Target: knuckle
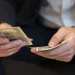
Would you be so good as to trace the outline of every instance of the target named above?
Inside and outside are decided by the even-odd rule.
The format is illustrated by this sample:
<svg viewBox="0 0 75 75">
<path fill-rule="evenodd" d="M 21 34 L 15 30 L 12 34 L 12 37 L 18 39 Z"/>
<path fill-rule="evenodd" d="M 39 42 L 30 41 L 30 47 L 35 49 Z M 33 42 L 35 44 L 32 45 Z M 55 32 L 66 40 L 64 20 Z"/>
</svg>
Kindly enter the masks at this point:
<svg viewBox="0 0 75 75">
<path fill-rule="evenodd" d="M 12 42 L 8 45 L 12 47 L 13 47 L 17 45 L 17 43 L 13 42 Z"/>
<path fill-rule="evenodd" d="M 47 52 L 41 52 L 41 55 L 48 56 L 46 55 L 51 55 Z"/>
<path fill-rule="evenodd" d="M 59 37 L 57 33 L 55 35 L 54 33 L 53 40 L 53 41 L 57 39 L 58 41 Z"/>
<path fill-rule="evenodd" d="M 65 27 L 61 27 L 58 31 L 65 31 Z"/>
<path fill-rule="evenodd" d="M 16 44 L 16 46 L 22 44 L 22 43 L 21 39 L 20 41 L 15 41 L 12 43 L 15 47 Z"/>
<path fill-rule="evenodd" d="M 14 45 L 20 44 L 17 42 L 18 41 L 11 43 Z"/>
<path fill-rule="evenodd" d="M 75 32 L 73 31 L 70 33 L 73 35 L 75 35 Z"/>
<path fill-rule="evenodd" d="M 75 46 L 75 42 L 72 38 L 72 40 L 68 42 L 68 46 L 73 47 Z"/>
<path fill-rule="evenodd" d="M 7 55 L 10 56 L 14 54 L 16 52 L 8 52 Z"/>
<path fill-rule="evenodd" d="M 63 62 L 70 62 L 72 60 L 66 60 Z"/>
<path fill-rule="evenodd" d="M 7 49 L 8 47 L 11 48 L 16 44 L 11 44 L 11 43 L 7 45 L 6 46 Z"/>
<path fill-rule="evenodd" d="M 9 55 L 9 52 L 8 51 L 4 51 L 5 56 L 6 55 Z"/>
<path fill-rule="evenodd" d="M 71 58 L 72 60 L 72 57 L 74 56 L 70 55 L 66 58 L 70 60 Z"/>
<path fill-rule="evenodd" d="M 57 55 L 60 55 L 61 51 L 59 48 L 56 52 L 55 50 L 55 54 Z"/>
<path fill-rule="evenodd" d="M 65 62 L 69 62 L 73 59 L 67 59 L 65 60 L 63 61 Z"/>
<path fill-rule="evenodd" d="M 0 50 L 3 50 L 4 46 L 0 46 Z"/>
<path fill-rule="evenodd" d="M 67 60 L 65 61 L 68 62 L 69 62 L 73 59 L 69 59 Z"/>
<path fill-rule="evenodd" d="M 75 53 L 73 52 L 75 51 L 72 50 L 68 51 L 68 53 L 69 55 L 73 55 Z"/>
<path fill-rule="evenodd" d="M 7 49 L 11 47 L 11 44 L 7 44 L 3 46 L 4 48 L 2 49 Z"/>
<path fill-rule="evenodd" d="M 4 52 L 2 55 L 2 57 L 6 57 L 9 56 L 7 52 Z"/>
<path fill-rule="evenodd" d="M 68 55 L 70 56 L 67 56 L 66 60 L 63 61 L 65 62 L 70 62 L 72 60 L 73 56 L 72 55 Z"/>
<path fill-rule="evenodd" d="M 8 57 L 10 55 L 6 52 L 2 52 L 4 53 L 0 53 L 0 57 Z"/>
<path fill-rule="evenodd" d="M 4 41 L 1 37 L 0 40 L 1 43 Z"/>
</svg>

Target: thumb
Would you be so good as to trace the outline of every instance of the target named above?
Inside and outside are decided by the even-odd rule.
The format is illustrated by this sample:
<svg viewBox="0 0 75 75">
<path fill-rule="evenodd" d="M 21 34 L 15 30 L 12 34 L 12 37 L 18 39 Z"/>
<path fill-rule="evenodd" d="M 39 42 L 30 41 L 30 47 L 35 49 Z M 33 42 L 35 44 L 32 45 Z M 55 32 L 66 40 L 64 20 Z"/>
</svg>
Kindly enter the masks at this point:
<svg viewBox="0 0 75 75">
<path fill-rule="evenodd" d="M 69 32 L 62 28 L 61 28 L 56 32 L 58 33 L 55 33 L 49 42 L 48 46 L 49 45 L 51 47 L 53 47 L 59 43 L 63 40 L 64 40 L 65 37 Z"/>
<path fill-rule="evenodd" d="M 0 25 L 0 29 L 7 28 L 12 28 L 12 26 L 10 24 L 6 23 L 1 23 Z"/>
</svg>

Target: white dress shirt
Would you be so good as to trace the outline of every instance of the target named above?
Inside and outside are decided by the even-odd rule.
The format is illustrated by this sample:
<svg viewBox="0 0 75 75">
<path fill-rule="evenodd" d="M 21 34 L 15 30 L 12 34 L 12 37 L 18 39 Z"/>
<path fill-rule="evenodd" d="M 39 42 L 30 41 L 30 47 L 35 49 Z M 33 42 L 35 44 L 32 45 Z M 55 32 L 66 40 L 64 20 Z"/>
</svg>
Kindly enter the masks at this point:
<svg viewBox="0 0 75 75">
<path fill-rule="evenodd" d="M 44 25 L 49 26 L 47 27 L 58 28 L 64 26 L 75 26 L 75 0 L 45 0 L 42 6 L 41 5 L 40 14 L 44 21 Z M 55 24 L 51 25 L 51 22 Z"/>
</svg>

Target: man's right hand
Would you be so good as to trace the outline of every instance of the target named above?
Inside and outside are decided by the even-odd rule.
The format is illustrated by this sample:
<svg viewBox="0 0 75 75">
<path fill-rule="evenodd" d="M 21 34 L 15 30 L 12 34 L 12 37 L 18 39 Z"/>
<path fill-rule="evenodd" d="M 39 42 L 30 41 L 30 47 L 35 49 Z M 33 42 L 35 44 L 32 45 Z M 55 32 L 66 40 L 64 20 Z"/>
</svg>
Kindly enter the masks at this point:
<svg viewBox="0 0 75 75">
<path fill-rule="evenodd" d="M 0 57 L 6 57 L 12 55 L 20 50 L 20 48 L 24 46 L 25 44 L 26 43 L 21 40 L 17 40 L 11 41 L 10 42 L 8 38 L 1 38 L 0 36 Z M 6 23 L 2 23 L 0 26 L 0 30 L 2 28 L 11 28 L 11 26 L 10 25 Z"/>
</svg>

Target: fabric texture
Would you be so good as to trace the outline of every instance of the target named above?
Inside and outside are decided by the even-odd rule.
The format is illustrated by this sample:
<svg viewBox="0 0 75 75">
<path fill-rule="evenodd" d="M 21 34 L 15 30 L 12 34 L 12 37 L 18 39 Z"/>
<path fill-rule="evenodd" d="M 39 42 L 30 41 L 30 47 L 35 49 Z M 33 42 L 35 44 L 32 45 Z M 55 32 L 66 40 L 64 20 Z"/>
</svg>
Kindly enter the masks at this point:
<svg viewBox="0 0 75 75">
<path fill-rule="evenodd" d="M 67 27 L 74 26 L 75 26 L 75 0 L 45 0 L 45 1 L 42 5 L 40 10 L 40 14 L 43 19 L 44 19 L 43 22 L 46 26 L 54 28 L 58 27 L 57 28 L 64 26 L 69 26 Z M 57 25 L 55 26 L 53 26 L 49 24 L 51 22 L 55 24 Z M 47 21 L 48 21 L 48 22 L 47 23 Z"/>
</svg>

